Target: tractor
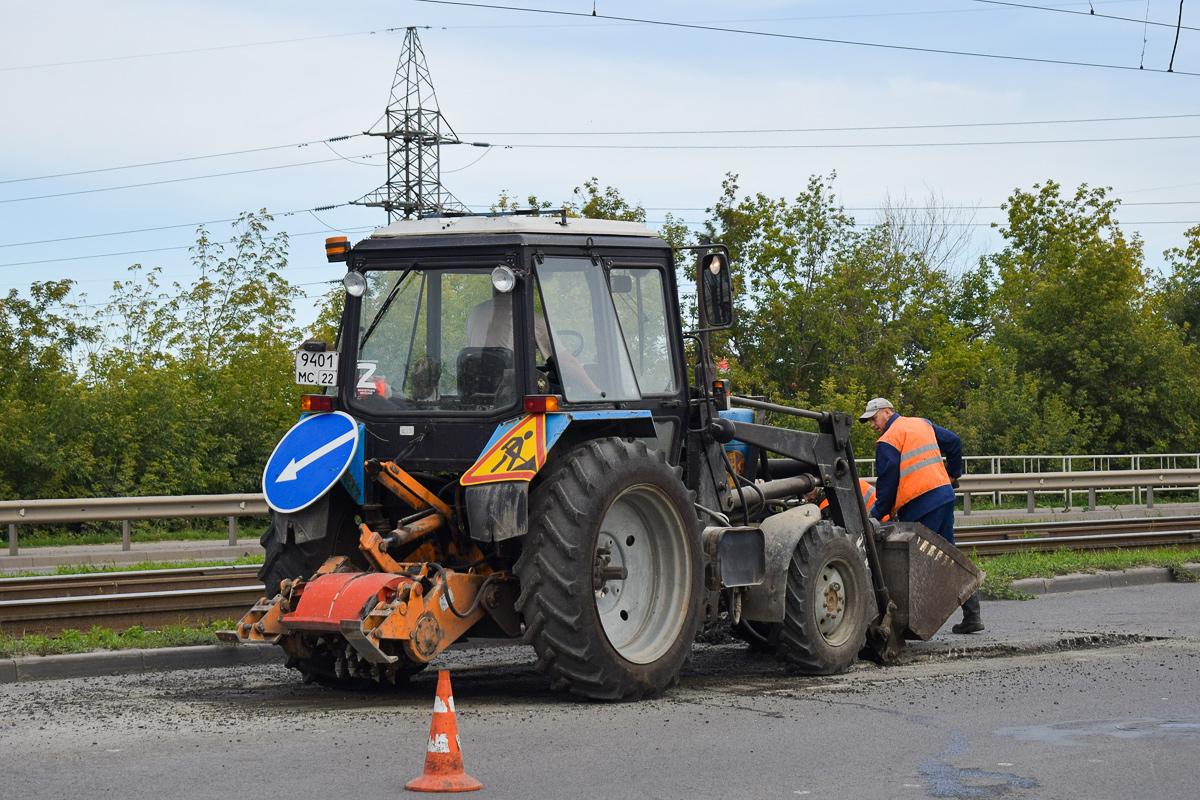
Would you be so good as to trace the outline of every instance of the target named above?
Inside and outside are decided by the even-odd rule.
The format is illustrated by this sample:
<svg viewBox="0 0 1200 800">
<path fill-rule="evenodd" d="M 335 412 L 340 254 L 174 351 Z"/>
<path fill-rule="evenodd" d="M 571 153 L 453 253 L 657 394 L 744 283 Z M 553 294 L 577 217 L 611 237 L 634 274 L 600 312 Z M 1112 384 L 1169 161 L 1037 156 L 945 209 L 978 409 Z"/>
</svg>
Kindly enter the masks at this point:
<svg viewBox="0 0 1200 800">
<path fill-rule="evenodd" d="M 272 519 L 263 537 L 265 595 L 237 624 L 229 640 L 275 643 L 305 679 L 340 685 L 402 682 L 457 641 L 507 639 L 531 645 L 553 688 L 601 701 L 657 696 L 678 682 L 702 625 L 727 617 L 734 633 L 805 674 L 834 674 L 848 669 L 862 653 L 883 662 L 896 658 L 906 638 L 928 639 L 982 580 L 982 573 L 951 545 L 919 525 L 873 523 L 861 498 L 847 414 L 791 408 L 732 394 L 715 369 L 707 334 L 733 325 L 733 287 L 728 250 L 717 243 L 695 246 L 698 329 L 684 330 L 676 274 L 678 251 L 641 223 L 577 218 L 562 214 L 431 217 L 393 222 L 352 247 L 342 236 L 325 243 L 328 260 L 346 265 L 344 310 L 335 342 L 306 340 L 296 353 L 296 382 L 325 388 L 301 398 L 302 418 L 275 448 L 262 477 Z M 814 431 L 762 424 L 765 412 L 803 417 Z M 825 512 L 803 498 L 818 487 L 830 501 Z"/>
</svg>

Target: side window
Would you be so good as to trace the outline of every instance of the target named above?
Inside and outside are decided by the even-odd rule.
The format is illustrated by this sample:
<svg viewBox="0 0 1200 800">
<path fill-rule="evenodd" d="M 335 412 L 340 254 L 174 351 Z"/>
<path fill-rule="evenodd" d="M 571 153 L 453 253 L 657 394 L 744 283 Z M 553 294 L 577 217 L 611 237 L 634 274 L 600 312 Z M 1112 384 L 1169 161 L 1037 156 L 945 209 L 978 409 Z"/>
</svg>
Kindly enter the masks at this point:
<svg viewBox="0 0 1200 800">
<path fill-rule="evenodd" d="M 637 381 L 627 352 L 603 270 L 588 259 L 547 255 L 535 268 L 558 374 L 567 400 L 576 402 L 636 400 L 640 397 Z"/>
<path fill-rule="evenodd" d="M 628 352 L 642 394 L 674 394 L 678 389 L 667 320 L 663 272 L 655 268 L 622 268 L 611 269 L 610 282 L 614 304 Z"/>
</svg>

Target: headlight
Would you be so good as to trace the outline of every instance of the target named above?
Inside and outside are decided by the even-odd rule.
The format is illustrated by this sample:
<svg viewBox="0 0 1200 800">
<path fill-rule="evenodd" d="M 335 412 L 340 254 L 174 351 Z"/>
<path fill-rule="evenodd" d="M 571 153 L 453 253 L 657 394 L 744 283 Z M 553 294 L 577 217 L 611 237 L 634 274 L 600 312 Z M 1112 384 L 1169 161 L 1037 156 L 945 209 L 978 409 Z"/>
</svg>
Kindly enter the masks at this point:
<svg viewBox="0 0 1200 800">
<path fill-rule="evenodd" d="M 514 289 L 516 282 L 516 277 L 512 269 L 505 265 L 499 265 L 491 272 L 491 281 L 496 291 L 500 293 L 509 293 Z"/>
<path fill-rule="evenodd" d="M 365 293 L 366 285 L 366 280 L 362 273 L 355 271 L 348 271 L 342 281 L 344 288 L 349 295 L 356 297 L 360 297 Z"/>
</svg>

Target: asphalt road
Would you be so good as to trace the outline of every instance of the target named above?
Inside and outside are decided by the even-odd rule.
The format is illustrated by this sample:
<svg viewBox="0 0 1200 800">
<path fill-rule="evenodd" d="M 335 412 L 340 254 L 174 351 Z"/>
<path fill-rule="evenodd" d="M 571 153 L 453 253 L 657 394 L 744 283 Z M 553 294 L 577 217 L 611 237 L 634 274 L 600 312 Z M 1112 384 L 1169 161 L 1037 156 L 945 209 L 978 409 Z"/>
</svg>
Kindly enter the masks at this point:
<svg viewBox="0 0 1200 800">
<path fill-rule="evenodd" d="M 1200 782 L 1200 584 L 1173 583 L 1042 596 L 1034 601 L 985 602 L 986 633 L 969 637 L 944 634 L 909 648 L 900 666 L 860 665 L 846 675 L 827 678 L 790 677 L 771 658 L 748 653 L 740 643 L 702 646 L 680 685 L 659 700 L 617 705 L 580 702 L 550 691 L 526 648 L 467 649 L 443 657 L 451 671 L 467 771 L 485 785 L 478 797 L 511 798 L 926 798 L 1195 798 Z M 393 797 L 422 770 L 436 675 L 431 669 L 400 691 L 354 694 L 300 683 L 296 675 L 274 664 L 245 667 L 28 682 L 0 686 L 0 761 L 6 796 L 40 798 L 360 798 Z"/>
</svg>

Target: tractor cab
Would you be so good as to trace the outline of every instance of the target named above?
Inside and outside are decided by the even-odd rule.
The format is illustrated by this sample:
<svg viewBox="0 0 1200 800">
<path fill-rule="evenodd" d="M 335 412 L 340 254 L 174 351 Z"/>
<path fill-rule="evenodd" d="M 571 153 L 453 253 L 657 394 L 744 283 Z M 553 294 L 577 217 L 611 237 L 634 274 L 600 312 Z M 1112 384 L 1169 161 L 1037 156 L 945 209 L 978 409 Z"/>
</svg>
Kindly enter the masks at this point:
<svg viewBox="0 0 1200 800">
<path fill-rule="evenodd" d="M 570 218 L 501 216 L 427 219 L 392 223 L 347 253 L 346 301 L 339 346 L 344 366 L 336 390 L 340 407 L 372 428 L 367 457 L 390 457 L 407 448 L 406 464 L 422 470 L 459 470 L 475 459 L 499 421 L 521 414 L 526 397 L 552 397 L 561 410 L 615 409 L 651 411 L 655 445 L 677 454 L 686 417 L 687 379 L 678 324 L 672 250 L 655 233 L 637 223 Z"/>
</svg>

